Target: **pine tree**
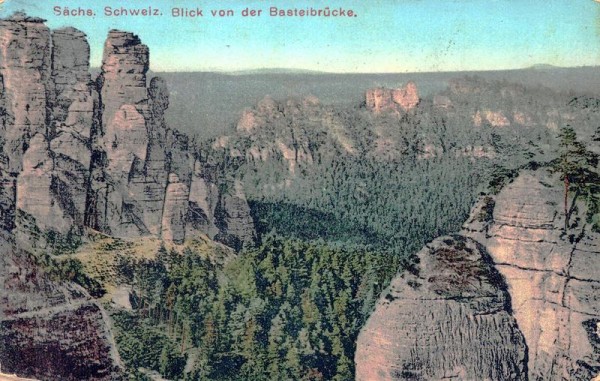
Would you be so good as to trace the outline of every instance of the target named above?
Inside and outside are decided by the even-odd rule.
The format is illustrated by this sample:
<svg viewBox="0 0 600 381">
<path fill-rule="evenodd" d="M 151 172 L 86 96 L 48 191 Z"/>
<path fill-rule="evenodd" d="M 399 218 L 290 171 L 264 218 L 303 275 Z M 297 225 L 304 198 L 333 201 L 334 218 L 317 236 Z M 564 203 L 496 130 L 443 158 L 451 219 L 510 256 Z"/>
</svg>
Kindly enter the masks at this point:
<svg viewBox="0 0 600 381">
<path fill-rule="evenodd" d="M 576 133 L 572 127 L 567 126 L 561 129 L 559 136 L 560 141 L 559 145 L 560 151 L 560 155 L 553 165 L 552 171 L 559 174 L 564 184 L 564 229 L 565 233 L 568 231 L 570 218 L 575 209 L 577 200 L 582 194 L 590 197 L 594 195 L 600 181 L 596 168 L 598 164 L 598 155 L 592 152 L 587 150 L 586 145 L 577 140 Z M 571 201 L 569 194 L 572 189 L 575 193 Z"/>
</svg>

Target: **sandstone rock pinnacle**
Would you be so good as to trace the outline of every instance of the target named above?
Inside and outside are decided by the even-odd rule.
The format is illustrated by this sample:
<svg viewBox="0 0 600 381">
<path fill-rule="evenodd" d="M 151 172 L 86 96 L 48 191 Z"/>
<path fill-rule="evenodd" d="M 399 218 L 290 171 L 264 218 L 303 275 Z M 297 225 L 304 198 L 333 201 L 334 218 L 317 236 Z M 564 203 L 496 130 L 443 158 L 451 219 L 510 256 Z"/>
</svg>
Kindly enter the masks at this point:
<svg viewBox="0 0 600 381">
<path fill-rule="evenodd" d="M 377 114 L 387 111 L 392 111 L 397 113 L 401 113 L 414 109 L 420 100 L 417 87 L 413 81 L 407 83 L 404 87 L 396 89 L 391 89 L 379 87 L 367 90 L 365 97 L 366 101 L 366 108 L 371 111 Z"/>
</svg>

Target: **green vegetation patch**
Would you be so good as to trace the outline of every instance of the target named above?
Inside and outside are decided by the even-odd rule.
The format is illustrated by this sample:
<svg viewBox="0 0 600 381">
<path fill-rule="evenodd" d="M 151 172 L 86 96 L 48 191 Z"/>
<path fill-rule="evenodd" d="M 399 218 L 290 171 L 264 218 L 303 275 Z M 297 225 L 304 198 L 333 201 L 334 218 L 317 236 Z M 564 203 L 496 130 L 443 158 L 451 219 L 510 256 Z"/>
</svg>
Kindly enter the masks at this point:
<svg viewBox="0 0 600 381">
<path fill-rule="evenodd" d="M 353 378 L 355 342 L 360 329 L 371 312 L 377 298 L 398 268 L 397 257 L 389 254 L 330 246 L 322 243 L 310 243 L 268 235 L 259 247 L 247 250 L 221 268 L 189 248 L 180 254 L 161 250 L 154 259 L 143 259 L 120 264 L 119 271 L 133 286 L 133 312 L 116 312 L 117 339 L 122 357 L 133 372 L 138 367 L 148 368 L 175 379 L 205 380 L 348 380 Z M 183 359 L 187 359 L 187 372 L 181 373 Z M 164 354 L 161 348 L 168 348 L 171 355 Z"/>
</svg>

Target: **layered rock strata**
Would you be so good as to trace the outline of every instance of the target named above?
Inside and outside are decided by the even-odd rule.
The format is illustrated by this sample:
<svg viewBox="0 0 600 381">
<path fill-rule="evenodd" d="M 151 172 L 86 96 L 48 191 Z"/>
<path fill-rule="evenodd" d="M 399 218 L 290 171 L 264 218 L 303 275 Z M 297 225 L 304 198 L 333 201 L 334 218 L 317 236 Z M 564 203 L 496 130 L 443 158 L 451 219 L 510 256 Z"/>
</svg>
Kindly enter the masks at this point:
<svg viewBox="0 0 600 381">
<path fill-rule="evenodd" d="M 438 238 L 419 253 L 416 268 L 398 275 L 381 298 L 358 339 L 356 357 L 357 380 L 486 379 L 492 380 L 517 379 L 542 380 L 591 380 L 600 377 L 600 234 L 591 231 L 586 222 L 586 203 L 580 200 L 570 221 L 569 231 L 564 232 L 563 191 L 561 182 L 544 168 L 536 171 L 524 171 L 497 195 L 481 197 L 461 233 L 454 238 Z M 499 309 L 497 303 L 486 304 L 492 308 L 485 313 L 467 306 L 489 293 L 490 288 L 497 289 L 502 298 L 487 300 L 504 301 Z M 477 265 L 472 256 L 479 252 L 490 273 L 498 273 L 493 278 L 469 275 L 481 273 L 485 266 Z M 466 251 L 467 255 L 439 255 Z M 467 293 L 455 293 L 460 284 Z"/>
<path fill-rule="evenodd" d="M 3 84 L 3 95 L 5 107 L 5 129 L 3 133 L 4 147 L 3 145 L 4 171 L 17 174 L 22 170 L 22 158 L 29 145 L 30 139 L 38 133 L 46 134 L 48 118 L 47 98 L 51 90 L 51 44 L 50 31 L 45 25 L 43 19 L 28 17 L 22 14 L 16 14 L 12 18 L 0 20 L 0 72 Z"/>
<path fill-rule="evenodd" d="M 89 74 L 89 63 L 90 49 L 85 34 L 73 28 L 64 28 L 52 32 L 52 75 L 53 93 L 50 102 L 52 113 L 49 136 L 49 149 L 53 158 L 55 186 L 52 190 L 63 210 L 73 226 L 84 226 L 91 159 L 91 140 L 97 121 L 99 106 L 99 98 Z"/>
<path fill-rule="evenodd" d="M 196 158 L 186 137 L 167 127 L 164 114 L 170 102 L 165 82 L 159 78 L 146 79 L 150 53 L 135 34 L 114 30 L 109 33 L 105 48 L 102 70 L 96 81 L 92 80 L 89 69 L 90 49 L 85 35 L 72 27 L 50 31 L 41 20 L 18 13 L 0 22 L 0 363 L 3 371 L 43 380 L 120 380 L 122 366 L 109 330 L 109 322 L 103 309 L 80 287 L 56 279 L 39 266 L 36 256 L 72 247 L 81 239 L 85 228 L 92 228 L 113 236 L 129 238 L 151 235 L 178 243 L 201 232 L 238 248 L 255 237 L 247 202 L 240 185 L 221 179 L 217 171 Z"/>
<path fill-rule="evenodd" d="M 584 201 L 579 204 L 579 214 L 572 217 L 569 232 L 564 232 L 564 214 L 562 210 L 564 195 L 560 182 L 541 168 L 537 171 L 525 171 L 496 196 L 483 199 L 475 208 L 470 219 L 465 226 L 465 233 L 485 245 L 500 272 L 506 280 L 513 302 L 513 313 L 525 338 L 528 348 L 529 380 L 590 380 L 600 374 L 600 234 L 591 231 L 585 221 L 586 207 Z"/>
<path fill-rule="evenodd" d="M 252 224 L 244 197 L 236 197 L 242 190 L 231 183 L 232 192 L 219 194 L 219 186 L 224 180 L 215 175 L 209 182 L 197 177 L 205 164 L 196 160 L 188 145 L 187 138 L 168 128 L 164 114 L 169 105 L 169 95 L 165 82 L 159 78 L 148 80 L 149 50 L 133 33 L 111 30 L 104 46 L 103 66 L 96 81 L 92 81 L 89 69 L 90 48 L 85 35 L 72 27 L 50 31 L 41 19 L 16 14 L 0 22 L 0 126 L 3 145 L 0 160 L 0 222 L 3 228 L 10 230 L 17 226 L 16 233 L 22 247 L 28 249 L 46 249 L 80 234 L 85 226 L 118 237 L 158 236 L 179 243 L 200 230 L 213 238 L 245 243 L 253 239 Z M 227 213 L 216 213 L 218 206 Z"/>
<path fill-rule="evenodd" d="M 526 380 L 526 345 L 514 319 L 510 313 L 510 299 L 503 280 L 493 265 L 484 248 L 472 240 L 461 236 L 439 237 L 418 253 L 418 264 L 410 271 L 396 277 L 377 304 L 374 312 L 359 335 L 356 354 L 356 379 L 360 381 L 391 380 L 434 380 L 449 379 L 472 380 Z"/>
<path fill-rule="evenodd" d="M 166 131 L 159 121 L 168 102 L 168 95 L 162 93 L 165 89 L 155 90 L 151 94 L 159 99 L 150 101 L 149 89 L 146 84 L 146 75 L 149 63 L 149 49 L 132 33 L 111 30 L 105 45 L 102 72 L 99 78 L 103 107 L 102 114 L 101 137 L 97 142 L 105 156 L 97 165 L 103 167 L 103 176 L 92 184 L 98 205 L 98 225 L 101 230 L 116 236 L 159 235 L 161 230 L 162 209 L 168 177 L 168 165 L 166 161 Z M 154 84 L 153 89 L 159 88 Z"/>
</svg>

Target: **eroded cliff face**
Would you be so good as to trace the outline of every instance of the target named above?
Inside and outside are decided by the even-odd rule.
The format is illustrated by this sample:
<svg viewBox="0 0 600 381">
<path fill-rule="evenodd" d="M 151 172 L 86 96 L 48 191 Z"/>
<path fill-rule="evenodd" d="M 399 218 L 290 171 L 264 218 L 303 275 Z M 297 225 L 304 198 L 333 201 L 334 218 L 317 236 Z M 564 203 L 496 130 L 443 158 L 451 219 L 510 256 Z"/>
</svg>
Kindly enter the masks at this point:
<svg viewBox="0 0 600 381">
<path fill-rule="evenodd" d="M 166 130 L 159 120 L 168 104 L 168 96 L 164 87 L 150 93 L 145 80 L 149 62 L 149 51 L 147 46 L 142 44 L 138 37 L 131 33 L 112 30 L 105 43 L 102 71 L 98 81 L 101 87 L 101 97 L 103 106 L 101 130 L 97 142 L 105 157 L 94 163 L 96 167 L 102 167 L 102 177 L 96 177 L 92 186 L 98 206 L 98 226 L 100 230 L 119 237 L 160 234 L 162 216 L 169 171 L 166 155 Z M 155 80 L 152 89 L 158 88 Z M 160 98 L 150 100 L 150 95 Z"/>
<path fill-rule="evenodd" d="M 179 243 L 200 230 L 212 238 L 227 237 L 243 243 L 254 239 L 252 224 L 244 197 L 237 197 L 241 201 L 220 203 L 240 210 L 228 209 L 219 221 L 215 212 L 219 200 L 228 200 L 230 194 L 219 194 L 219 186 L 224 180 L 214 175 L 209 182 L 196 178 L 205 164 L 195 158 L 186 137 L 170 129 L 166 124 L 164 114 L 169 105 L 168 88 L 161 78 L 147 79 L 149 50 L 134 33 L 111 30 L 105 43 L 102 70 L 97 80 L 92 81 L 89 71 L 90 48 L 85 35 L 72 27 L 50 31 L 41 19 L 16 14 L 0 22 L 0 122 L 3 145 L 0 160 L 2 227 L 11 231 L 16 225 L 16 234 L 22 248 L 33 250 L 48 250 L 59 240 L 82 234 L 85 226 L 116 237 L 156 236 Z M 232 183 L 230 188 L 236 196 L 241 191 Z M 245 229 L 231 228 L 241 224 Z"/>
<path fill-rule="evenodd" d="M 89 61 L 90 49 L 85 34 L 73 28 L 65 28 L 53 31 L 52 36 L 53 53 L 52 68 L 52 78 L 53 90 L 50 102 L 52 117 L 50 122 L 49 141 L 48 147 L 53 159 L 55 185 L 51 192 L 58 200 L 71 225 L 79 227 L 84 225 L 87 198 L 90 176 L 89 172 L 91 161 L 91 139 L 95 130 L 99 107 L 99 98 L 89 73 Z"/>
<path fill-rule="evenodd" d="M 186 137 L 168 128 L 163 115 L 170 102 L 166 83 L 160 78 L 146 79 L 149 60 L 148 48 L 132 33 L 112 30 L 106 40 L 102 71 L 97 80 L 92 80 L 89 70 L 90 49 L 85 34 L 73 28 L 50 31 L 41 20 L 18 13 L 0 22 L 0 362 L 2 370 L 43 380 L 119 380 L 122 367 L 110 333 L 108 318 L 102 308 L 82 288 L 48 275 L 34 259 L 85 239 L 87 227 L 116 237 L 133 238 L 148 235 L 179 243 L 200 232 L 237 247 L 254 239 L 254 229 L 245 197 L 239 185 L 222 180 L 217 172 L 196 157 Z"/>
<path fill-rule="evenodd" d="M 38 95 L 39 105 L 21 104 L 26 110 L 35 107 L 38 112 L 45 112 L 43 125 L 29 132 L 22 139 L 26 145 L 18 163 L 20 170 L 16 174 L 16 210 L 23 216 L 34 220 L 37 227 L 43 231 L 52 230 L 63 235 L 71 231 L 79 231 L 84 224 L 91 154 L 90 141 L 95 111 L 98 107 L 97 95 L 90 81 L 89 66 L 89 46 L 83 33 L 72 28 L 66 28 L 42 35 L 45 41 L 36 48 L 48 50 L 50 70 L 47 79 L 30 77 L 44 92 Z M 16 223 L 18 237 L 24 248 L 33 248 L 38 237 L 32 237 L 32 232 L 22 228 L 23 222 L 20 217 Z M 27 51 L 14 52 L 14 46 L 20 46 L 14 43 L 6 48 L 4 55 L 17 54 L 26 59 Z M 16 94 L 22 94 L 23 88 L 19 82 L 6 87 L 6 93 L 12 90 Z M 7 23 L 22 25 L 21 18 L 17 17 Z M 16 158 L 9 162 L 8 172 L 17 164 Z M 8 122 L 7 130 L 16 128 Z M 16 114 L 21 115 L 22 110 L 13 110 Z"/>
<path fill-rule="evenodd" d="M 204 164 L 195 158 L 188 146 L 188 138 L 169 129 L 166 124 L 164 114 L 169 105 L 169 96 L 166 84 L 161 78 L 152 78 L 148 85 L 146 77 L 149 63 L 149 50 L 135 34 L 114 30 L 109 33 L 105 46 L 102 72 L 98 80 L 102 102 L 101 123 L 93 144 L 97 152 L 92 163 L 92 178 L 90 207 L 94 212 L 90 213 L 95 227 L 104 232 L 117 237 L 133 237 L 143 235 L 155 235 L 180 244 L 195 231 L 201 231 L 218 240 L 222 234 L 230 234 L 227 225 L 237 224 L 240 217 L 245 218 L 242 224 L 252 226 L 251 217 L 244 212 L 248 204 L 239 205 L 240 213 L 232 212 L 233 217 L 222 224 L 215 219 L 213 193 L 217 198 L 226 196 L 219 193 L 216 175 L 208 183 L 198 179 L 198 173 L 203 172 Z M 240 242 L 253 241 L 254 233 L 235 232 L 235 239 Z M 212 192 L 203 192 L 209 187 Z"/>
<path fill-rule="evenodd" d="M 233 144 L 229 147 L 227 141 L 223 142 L 225 147 L 230 148 L 231 156 L 241 156 L 250 161 L 258 163 L 268 161 L 272 159 L 281 159 L 287 166 L 292 176 L 301 167 L 314 162 L 315 158 L 313 143 L 316 147 L 319 143 L 312 140 L 313 131 L 327 126 L 328 121 L 323 118 L 323 113 L 326 112 L 316 97 L 307 97 L 303 99 L 291 99 L 281 102 L 266 96 L 253 108 L 244 111 L 237 125 L 237 133 L 243 138 L 249 140 L 248 149 L 243 152 L 239 151 L 238 144 Z M 268 137 L 268 143 L 264 141 L 263 137 Z"/>
<path fill-rule="evenodd" d="M 471 219 L 465 225 L 465 234 L 477 240 L 487 248 L 499 271 L 506 280 L 513 303 L 513 314 L 525 338 L 529 352 L 529 380 L 590 380 L 600 374 L 600 234 L 591 231 L 585 221 L 585 204 L 580 202 L 578 213 L 571 218 L 569 233 L 564 234 L 563 190 L 557 178 L 549 175 L 544 168 L 537 171 L 525 171 L 496 196 L 482 199 L 473 211 Z"/>
<path fill-rule="evenodd" d="M 38 133 L 46 133 L 47 123 L 49 117 L 46 106 L 51 86 L 51 54 L 50 31 L 44 24 L 44 20 L 37 18 L 28 17 L 22 14 L 16 14 L 12 18 L 0 21 L 0 73 L 3 83 L 3 95 L 6 113 L 5 117 L 5 128 L 3 132 L 4 144 L 3 151 L 4 161 L 3 166 L 6 171 L 12 173 L 19 173 L 22 168 L 22 158 L 29 145 L 31 138 Z"/>
<path fill-rule="evenodd" d="M 526 346 L 515 320 L 510 313 L 510 299 L 503 280 L 495 268 L 484 248 L 473 240 L 460 236 L 446 236 L 435 240 L 418 253 L 418 264 L 412 269 L 394 278 L 359 335 L 356 354 L 356 379 L 360 381 L 391 380 L 433 380 L 450 379 L 473 380 L 526 380 Z"/>
<path fill-rule="evenodd" d="M 478 202 L 460 234 L 451 239 L 440 237 L 420 252 L 416 268 L 398 275 L 381 298 L 358 339 L 356 360 L 357 380 L 407 380 L 456 378 L 466 380 L 482 379 L 577 380 L 591 380 L 600 375 L 600 234 L 591 231 L 585 221 L 586 205 L 580 201 L 570 222 L 569 232 L 564 233 L 563 188 L 559 180 L 545 169 L 524 171 L 496 196 L 485 196 Z M 486 267 L 489 274 L 496 273 L 494 277 L 470 276 L 481 273 Z M 469 255 L 441 255 L 448 252 L 464 252 L 467 247 Z M 491 289 L 498 293 L 497 299 L 489 299 Z M 476 310 L 471 304 L 478 300 L 488 300 L 477 304 Z M 474 261 L 476 252 L 480 253 L 480 262 Z M 464 293 L 456 294 L 462 284 Z M 481 312 L 482 305 L 487 312 Z"/>
</svg>

